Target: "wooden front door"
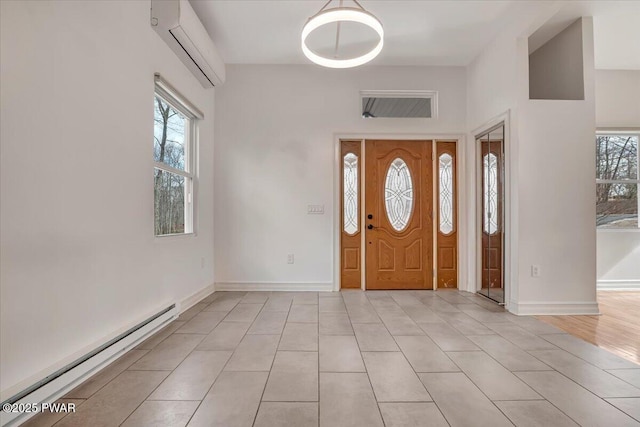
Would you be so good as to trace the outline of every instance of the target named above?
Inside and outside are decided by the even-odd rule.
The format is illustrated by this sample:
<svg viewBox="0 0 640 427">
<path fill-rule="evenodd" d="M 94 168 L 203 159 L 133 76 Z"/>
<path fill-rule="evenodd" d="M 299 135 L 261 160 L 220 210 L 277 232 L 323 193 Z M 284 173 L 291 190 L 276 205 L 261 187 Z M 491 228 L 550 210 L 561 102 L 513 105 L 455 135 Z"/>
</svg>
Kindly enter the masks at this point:
<svg viewBox="0 0 640 427">
<path fill-rule="evenodd" d="M 432 169 L 432 141 L 404 141 L 366 140 L 365 145 L 365 220 L 366 285 L 367 289 L 433 289 L 433 252 L 432 207 L 433 202 Z"/>
<path fill-rule="evenodd" d="M 503 282 L 502 266 L 503 262 L 503 202 L 503 139 L 482 139 L 481 144 L 481 165 L 482 175 L 481 179 L 482 223 L 482 288 L 503 288 Z"/>
</svg>

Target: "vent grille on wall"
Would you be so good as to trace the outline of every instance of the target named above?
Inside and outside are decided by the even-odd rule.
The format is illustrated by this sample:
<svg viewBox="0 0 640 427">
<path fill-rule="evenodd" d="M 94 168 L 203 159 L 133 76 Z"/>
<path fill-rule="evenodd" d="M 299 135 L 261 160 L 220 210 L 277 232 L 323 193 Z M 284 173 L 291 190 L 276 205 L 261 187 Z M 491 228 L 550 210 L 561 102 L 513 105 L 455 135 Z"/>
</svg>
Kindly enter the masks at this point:
<svg viewBox="0 0 640 427">
<path fill-rule="evenodd" d="M 433 91 L 376 91 L 378 92 L 362 91 L 361 96 L 362 118 L 435 118 L 437 109 L 437 93 Z"/>
</svg>

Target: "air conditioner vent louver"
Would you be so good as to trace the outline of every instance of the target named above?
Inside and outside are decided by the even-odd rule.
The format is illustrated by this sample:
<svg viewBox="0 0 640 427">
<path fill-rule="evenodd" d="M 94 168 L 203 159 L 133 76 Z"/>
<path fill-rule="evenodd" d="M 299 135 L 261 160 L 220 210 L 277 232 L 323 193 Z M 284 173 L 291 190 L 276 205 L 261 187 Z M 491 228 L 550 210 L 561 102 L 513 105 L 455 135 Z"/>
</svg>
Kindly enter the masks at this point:
<svg viewBox="0 0 640 427">
<path fill-rule="evenodd" d="M 193 62 L 200 72 L 209 83 L 211 87 L 215 86 L 217 84 L 214 84 L 204 71 L 193 58 L 176 37 L 172 31 L 170 31 L 170 33 L 173 37 L 175 41 L 176 41 L 191 60 Z M 202 85 L 206 87 L 208 85 Z"/>
</svg>

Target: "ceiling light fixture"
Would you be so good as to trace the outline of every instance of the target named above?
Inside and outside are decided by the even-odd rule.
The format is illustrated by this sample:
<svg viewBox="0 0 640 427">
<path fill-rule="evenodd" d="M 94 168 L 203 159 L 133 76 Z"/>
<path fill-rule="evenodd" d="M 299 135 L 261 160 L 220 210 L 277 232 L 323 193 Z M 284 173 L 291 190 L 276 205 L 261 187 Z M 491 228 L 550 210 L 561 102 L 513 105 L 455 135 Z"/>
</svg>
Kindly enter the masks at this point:
<svg viewBox="0 0 640 427">
<path fill-rule="evenodd" d="M 368 12 L 359 4 L 357 0 L 353 0 L 358 7 L 342 7 L 342 0 L 339 7 L 327 9 L 327 6 L 334 0 L 329 0 L 318 13 L 310 18 L 303 28 L 301 38 L 302 51 L 309 60 L 319 65 L 332 68 L 349 68 L 362 65 L 372 60 L 381 52 L 384 42 L 384 33 L 382 25 L 376 17 Z M 307 46 L 306 41 L 307 37 L 315 30 L 320 27 L 332 23 L 337 23 L 337 30 L 335 48 L 336 55 L 338 49 L 340 33 L 340 24 L 343 22 L 353 22 L 362 24 L 367 26 L 374 30 L 379 36 L 379 40 L 376 46 L 369 52 L 361 56 L 348 59 L 334 59 L 322 56 L 315 53 Z"/>
</svg>

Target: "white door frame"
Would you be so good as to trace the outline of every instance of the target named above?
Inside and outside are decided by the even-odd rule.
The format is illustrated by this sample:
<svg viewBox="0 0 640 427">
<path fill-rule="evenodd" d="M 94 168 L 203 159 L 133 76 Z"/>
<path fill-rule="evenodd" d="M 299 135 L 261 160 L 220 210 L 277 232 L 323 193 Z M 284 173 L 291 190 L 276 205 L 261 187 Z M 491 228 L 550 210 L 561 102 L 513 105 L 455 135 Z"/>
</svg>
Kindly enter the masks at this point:
<svg viewBox="0 0 640 427">
<path fill-rule="evenodd" d="M 458 289 L 470 292 L 476 292 L 475 283 L 469 273 L 473 258 L 469 258 L 470 248 L 474 241 L 468 230 L 469 218 L 467 206 L 473 206 L 473 201 L 468 204 L 467 189 L 467 149 L 475 144 L 467 144 L 467 134 L 459 133 L 403 134 L 399 133 L 336 133 L 334 137 L 334 210 L 333 257 L 334 291 L 340 291 L 340 245 L 342 226 L 340 222 L 341 216 L 341 198 L 340 187 L 342 166 L 341 147 L 341 140 L 360 140 L 362 145 L 361 154 L 359 161 L 361 178 L 359 185 L 361 203 L 360 216 L 361 242 L 362 290 L 366 290 L 366 265 L 365 236 L 364 227 L 366 216 L 364 212 L 365 201 L 364 186 L 365 166 L 364 161 L 366 148 L 364 142 L 366 140 L 457 140 L 457 148 L 456 163 L 458 190 L 456 199 L 458 215 Z"/>
</svg>

